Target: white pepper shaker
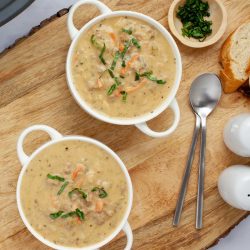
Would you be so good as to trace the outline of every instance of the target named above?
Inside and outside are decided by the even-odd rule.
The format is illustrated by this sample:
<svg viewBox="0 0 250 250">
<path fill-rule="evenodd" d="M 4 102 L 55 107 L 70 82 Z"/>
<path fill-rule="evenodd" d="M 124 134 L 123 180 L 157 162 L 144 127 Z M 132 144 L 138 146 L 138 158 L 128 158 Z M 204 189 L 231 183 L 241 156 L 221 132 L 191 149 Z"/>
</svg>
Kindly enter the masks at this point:
<svg viewBox="0 0 250 250">
<path fill-rule="evenodd" d="M 224 131 L 224 141 L 227 147 L 233 152 L 238 155 L 245 157 L 250 157 L 250 113 L 246 113 L 233 117 L 226 125 Z"/>
<path fill-rule="evenodd" d="M 250 211 L 250 166 L 240 165 L 234 165 L 227 168 L 220 174 L 218 182 L 218 189 L 221 196 L 227 203 L 236 208 Z"/>
</svg>

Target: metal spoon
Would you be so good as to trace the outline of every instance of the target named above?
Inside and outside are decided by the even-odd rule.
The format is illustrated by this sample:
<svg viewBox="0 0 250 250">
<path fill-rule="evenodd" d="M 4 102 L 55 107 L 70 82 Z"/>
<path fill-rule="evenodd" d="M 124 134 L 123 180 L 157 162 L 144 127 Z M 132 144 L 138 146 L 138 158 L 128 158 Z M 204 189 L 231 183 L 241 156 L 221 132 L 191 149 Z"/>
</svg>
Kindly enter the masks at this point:
<svg viewBox="0 0 250 250">
<path fill-rule="evenodd" d="M 219 78 L 214 74 L 209 73 L 205 73 L 196 78 L 193 82 L 191 87 L 190 94 L 190 98 L 192 107 L 196 114 L 200 117 L 201 123 L 201 145 L 199 167 L 198 188 L 196 214 L 196 228 L 201 230 L 202 226 L 203 203 L 204 197 L 203 198 L 204 191 L 204 186 L 205 164 L 205 160 L 206 138 L 206 119 L 209 114 L 213 111 L 219 101 L 221 94 L 221 83 Z"/>
<path fill-rule="evenodd" d="M 219 78 L 214 74 L 206 73 L 199 76 L 193 81 L 189 95 L 190 99 L 190 103 L 196 115 L 196 125 L 193 133 L 193 137 L 188 158 L 180 192 L 178 199 L 175 213 L 173 223 L 174 226 L 178 225 L 183 205 L 192 164 L 199 131 L 201 124 L 202 129 L 201 136 L 201 143 L 200 158 L 199 167 L 198 190 L 197 204 L 196 217 L 196 228 L 198 229 L 202 228 L 202 222 L 203 200 L 204 184 L 205 162 L 206 133 L 206 117 L 213 111 L 219 100 L 221 95 L 221 84 Z"/>
</svg>

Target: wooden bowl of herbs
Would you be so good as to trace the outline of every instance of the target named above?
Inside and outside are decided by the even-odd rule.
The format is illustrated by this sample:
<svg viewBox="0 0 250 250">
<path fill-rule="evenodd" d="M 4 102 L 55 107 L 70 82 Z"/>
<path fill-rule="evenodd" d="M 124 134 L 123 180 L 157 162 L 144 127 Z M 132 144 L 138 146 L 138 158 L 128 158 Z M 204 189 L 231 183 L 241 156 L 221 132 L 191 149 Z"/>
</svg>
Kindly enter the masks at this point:
<svg viewBox="0 0 250 250">
<path fill-rule="evenodd" d="M 226 29 L 227 23 L 227 13 L 225 8 L 220 0 L 209 0 L 205 1 L 201 0 L 174 0 L 170 7 L 168 15 L 168 21 L 170 29 L 174 36 L 181 42 L 189 47 L 198 48 L 209 46 L 217 42 L 221 38 L 224 33 Z"/>
</svg>

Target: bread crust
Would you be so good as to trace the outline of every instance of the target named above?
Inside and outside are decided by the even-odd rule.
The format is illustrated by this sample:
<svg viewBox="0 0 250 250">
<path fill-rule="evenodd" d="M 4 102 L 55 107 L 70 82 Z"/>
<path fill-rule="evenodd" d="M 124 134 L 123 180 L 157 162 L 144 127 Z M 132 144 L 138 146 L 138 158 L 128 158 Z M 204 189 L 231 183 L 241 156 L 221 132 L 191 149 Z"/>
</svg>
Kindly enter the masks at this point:
<svg viewBox="0 0 250 250">
<path fill-rule="evenodd" d="M 225 41 L 222 46 L 222 47 L 220 51 L 220 62 L 222 63 L 223 69 L 224 70 L 226 75 L 227 75 L 231 78 L 234 78 L 232 71 L 230 67 L 230 63 L 231 59 L 230 55 L 231 39 L 234 32 L 232 32 Z"/>
<path fill-rule="evenodd" d="M 223 89 L 225 93 L 231 93 L 237 90 L 240 86 L 244 84 L 247 79 L 243 80 L 236 79 L 233 73 L 231 66 L 232 59 L 230 56 L 230 52 L 232 40 L 232 37 L 235 33 L 241 26 L 245 25 L 245 23 L 241 25 L 230 34 L 225 41 L 222 46 L 220 51 L 220 55 L 219 57 L 223 68 L 220 72 L 220 77 L 222 81 L 222 83 Z M 246 71 L 246 72 L 249 76 L 250 73 L 250 59 Z"/>
<path fill-rule="evenodd" d="M 220 72 L 220 78 L 222 81 L 222 86 L 225 93 L 231 93 L 236 91 L 239 87 L 243 85 L 245 81 L 243 82 L 239 80 L 230 78 L 225 72 L 226 71 L 222 70 Z"/>
</svg>

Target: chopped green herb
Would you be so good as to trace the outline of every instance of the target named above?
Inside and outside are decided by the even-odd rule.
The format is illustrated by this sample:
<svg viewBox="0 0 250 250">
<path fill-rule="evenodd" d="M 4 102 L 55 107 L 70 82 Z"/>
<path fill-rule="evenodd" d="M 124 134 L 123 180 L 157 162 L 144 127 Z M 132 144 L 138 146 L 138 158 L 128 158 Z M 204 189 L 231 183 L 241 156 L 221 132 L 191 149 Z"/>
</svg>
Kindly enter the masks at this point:
<svg viewBox="0 0 250 250">
<path fill-rule="evenodd" d="M 58 195 L 60 195 L 64 190 L 69 183 L 67 180 L 66 182 L 64 182 L 57 194 Z"/>
<path fill-rule="evenodd" d="M 122 52 L 121 53 L 121 58 L 124 59 L 124 57 L 131 44 L 131 40 L 126 42 L 125 43 L 124 48 Z"/>
<path fill-rule="evenodd" d="M 101 45 L 96 41 L 96 38 L 94 34 L 92 34 L 91 39 L 90 39 L 92 44 L 96 47 L 96 48 L 101 49 Z"/>
<path fill-rule="evenodd" d="M 118 77 L 113 78 L 115 79 L 115 82 L 118 87 L 121 83 L 118 78 Z"/>
<path fill-rule="evenodd" d="M 154 75 L 150 74 L 145 76 L 147 77 L 147 78 L 152 81 L 156 82 L 158 84 L 164 84 L 167 82 L 165 80 L 161 80 L 157 79 Z"/>
<path fill-rule="evenodd" d="M 152 80 L 152 81 L 156 81 L 157 84 L 165 84 L 167 82 L 164 80 L 159 79 L 161 80 L 154 79 L 156 80 Z"/>
<path fill-rule="evenodd" d="M 132 34 L 132 30 L 130 29 L 124 29 L 123 27 L 122 32 L 124 32 L 130 35 Z"/>
<path fill-rule="evenodd" d="M 63 211 L 59 211 L 55 213 L 52 213 L 49 215 L 51 219 L 56 219 L 60 217 L 64 212 Z"/>
<path fill-rule="evenodd" d="M 76 212 L 75 211 L 71 211 L 71 212 L 66 213 L 61 216 L 61 218 L 65 218 L 72 217 L 76 215 Z"/>
<path fill-rule="evenodd" d="M 150 75 L 154 74 L 153 73 L 152 71 L 147 71 L 145 72 L 141 74 L 140 73 L 140 77 L 144 77 Z"/>
<path fill-rule="evenodd" d="M 131 40 L 132 44 L 138 48 L 139 50 L 141 47 L 141 46 L 136 38 L 133 37 Z"/>
<path fill-rule="evenodd" d="M 122 62 L 122 66 L 121 64 L 122 67 L 126 67 L 126 63 L 124 59 Z"/>
<path fill-rule="evenodd" d="M 126 102 L 127 96 L 128 95 L 126 91 L 120 91 L 120 93 L 122 96 L 122 101 Z"/>
<path fill-rule="evenodd" d="M 154 76 L 152 71 L 148 71 L 146 72 L 145 72 L 141 74 L 140 75 L 137 71 L 136 73 L 135 80 L 136 82 L 138 78 L 139 81 L 140 77 L 145 77 L 150 80 L 156 82 L 158 84 L 165 84 L 166 82 L 167 81 L 158 79 Z"/>
<path fill-rule="evenodd" d="M 107 95 L 111 95 L 115 90 L 117 88 L 116 84 L 115 84 L 111 85 L 111 86 L 108 91 L 107 94 Z"/>
<path fill-rule="evenodd" d="M 77 216 L 78 216 L 81 221 L 84 220 L 84 214 L 81 210 L 77 208 L 75 211 Z"/>
<path fill-rule="evenodd" d="M 92 44 L 94 44 L 96 42 L 95 35 L 93 33 L 91 36 L 91 40 L 90 38 Z"/>
<path fill-rule="evenodd" d="M 106 49 L 106 47 L 105 42 L 104 44 L 99 55 L 99 58 L 104 65 L 106 65 L 106 62 L 104 58 L 103 59 L 103 55 Z"/>
<path fill-rule="evenodd" d="M 126 53 L 131 45 L 132 44 L 138 48 L 139 50 L 141 47 L 139 43 L 136 38 L 133 37 L 133 38 L 125 43 L 123 51 L 120 54 L 120 55 L 122 59 L 122 67 L 125 67 L 126 65 L 124 58 Z"/>
<path fill-rule="evenodd" d="M 121 86 L 121 83 L 118 78 L 119 77 L 114 77 L 115 81 L 116 82 L 112 85 L 111 86 L 108 90 L 107 93 L 107 95 L 111 95 L 117 88 L 120 84 Z"/>
<path fill-rule="evenodd" d="M 56 175 L 52 175 L 48 173 L 47 176 L 47 178 L 54 180 L 57 180 L 61 182 L 64 182 L 66 180 L 64 178 Z"/>
<path fill-rule="evenodd" d="M 76 216 L 79 217 L 79 218 L 81 221 L 84 220 L 84 216 L 85 218 L 83 211 L 81 211 L 78 207 L 75 211 L 71 211 L 67 213 L 62 212 L 64 211 L 59 211 L 55 213 L 50 214 L 50 218 L 55 219 L 60 218 L 58 217 L 65 218 L 72 217 Z"/>
<path fill-rule="evenodd" d="M 87 194 L 82 190 L 79 188 L 75 188 L 68 193 L 68 194 L 70 198 L 71 198 L 71 197 L 74 192 L 79 192 L 77 193 L 81 194 L 82 198 L 85 199 L 87 198 Z"/>
<path fill-rule="evenodd" d="M 199 39 L 199 41 L 204 41 L 208 35 L 212 34 L 211 24 L 212 26 L 212 21 L 205 20 L 204 17 L 209 17 L 210 15 L 208 2 L 204 2 L 201 0 L 186 0 L 185 4 L 183 6 L 179 6 L 176 16 L 180 19 L 183 25 L 182 30 L 182 34 L 183 36 L 192 37 L 196 39 Z"/>
<path fill-rule="evenodd" d="M 112 70 L 110 69 L 108 69 L 108 71 L 111 77 L 114 78 L 114 74 Z"/>
<path fill-rule="evenodd" d="M 112 71 L 114 70 L 117 62 L 120 56 L 120 52 L 118 50 L 115 54 L 113 61 L 110 68 Z"/>
<path fill-rule="evenodd" d="M 97 191 L 98 192 L 98 196 L 101 198 L 104 198 L 108 196 L 108 195 L 104 188 L 102 187 L 95 187 L 90 191 L 95 192 Z"/>
<path fill-rule="evenodd" d="M 141 80 L 140 79 L 140 74 L 137 72 L 135 72 L 135 81 Z"/>
</svg>

